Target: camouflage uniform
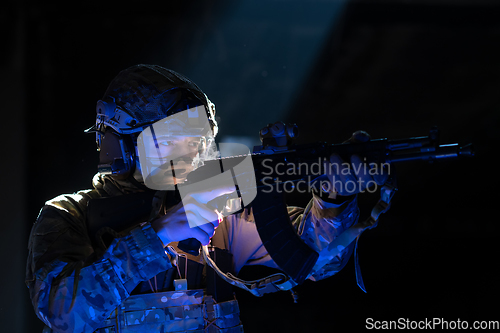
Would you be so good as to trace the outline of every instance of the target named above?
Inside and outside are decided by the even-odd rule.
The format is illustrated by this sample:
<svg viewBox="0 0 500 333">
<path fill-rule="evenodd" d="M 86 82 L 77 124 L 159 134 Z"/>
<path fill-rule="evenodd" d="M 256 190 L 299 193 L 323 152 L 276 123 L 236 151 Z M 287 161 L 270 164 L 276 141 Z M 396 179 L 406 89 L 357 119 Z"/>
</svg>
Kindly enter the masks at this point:
<svg viewBox="0 0 500 333">
<path fill-rule="evenodd" d="M 203 295 L 203 290 L 190 290 L 182 292 L 163 291 L 153 294 L 134 295 L 133 291 L 142 282 L 147 281 L 172 267 L 171 258 L 165 250 L 161 241 L 148 223 L 140 223 L 133 229 L 117 234 L 107 248 L 96 246 L 92 241 L 87 228 L 87 204 L 89 200 L 107 196 L 114 196 L 135 191 L 133 187 L 129 187 L 110 178 L 97 175 L 94 179 L 94 189 L 81 191 L 71 195 L 63 195 L 47 202 L 41 211 L 31 231 L 27 264 L 26 281 L 36 314 L 47 326 L 44 332 L 112 332 L 112 323 L 119 321 L 127 327 L 126 332 L 172 332 L 198 329 L 212 333 L 216 327 L 221 327 L 220 332 L 241 331 L 236 300 L 215 304 L 210 296 Z M 310 247 L 319 252 L 344 230 L 357 222 L 359 214 L 356 197 L 339 204 L 331 203 L 315 194 L 308 208 L 288 207 L 290 219 L 300 236 Z M 251 210 L 245 209 L 241 214 L 226 217 L 217 230 L 212 240 L 217 239 L 233 256 L 234 271 L 236 275 L 244 265 L 264 265 L 277 268 L 262 244 L 257 233 Z M 334 258 L 329 258 L 329 264 L 311 273 L 309 278 L 313 280 L 323 279 L 334 274 L 344 267 L 353 250 L 352 244 Z"/>
</svg>

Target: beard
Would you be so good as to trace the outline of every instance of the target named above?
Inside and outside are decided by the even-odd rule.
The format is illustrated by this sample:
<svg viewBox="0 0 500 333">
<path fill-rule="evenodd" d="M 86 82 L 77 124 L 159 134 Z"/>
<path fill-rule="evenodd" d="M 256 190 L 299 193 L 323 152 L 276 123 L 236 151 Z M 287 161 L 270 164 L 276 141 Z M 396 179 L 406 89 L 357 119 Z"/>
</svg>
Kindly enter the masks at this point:
<svg viewBox="0 0 500 333">
<path fill-rule="evenodd" d="M 171 161 L 161 164 L 151 158 L 145 170 L 138 168 L 134 174 L 134 178 L 152 189 L 161 190 L 172 189 L 175 185 L 183 183 L 186 179 L 187 175 L 195 169 L 195 166 L 192 159 L 187 159 L 185 158 L 180 160 Z M 144 180 L 144 176 L 146 176 L 146 181 Z"/>
</svg>

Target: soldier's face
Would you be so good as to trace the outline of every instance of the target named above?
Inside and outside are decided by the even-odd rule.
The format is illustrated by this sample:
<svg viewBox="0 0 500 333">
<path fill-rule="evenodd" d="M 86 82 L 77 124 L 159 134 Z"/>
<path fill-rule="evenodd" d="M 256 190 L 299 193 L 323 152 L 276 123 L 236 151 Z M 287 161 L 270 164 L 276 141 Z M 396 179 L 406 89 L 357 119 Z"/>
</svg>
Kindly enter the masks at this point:
<svg viewBox="0 0 500 333">
<path fill-rule="evenodd" d="M 197 157 L 202 138 L 198 137 L 176 136 L 160 136 L 143 140 L 143 144 L 141 148 L 141 152 L 146 157 L 141 161 L 147 165 L 141 165 L 137 160 L 138 172 L 136 175 L 140 174 L 143 182 L 145 177 L 149 177 L 150 181 L 145 184 L 154 183 L 155 188 L 163 188 L 183 182 L 188 174 L 194 169 L 193 161 Z"/>
<path fill-rule="evenodd" d="M 205 145 L 205 137 L 212 136 L 211 126 L 206 114 L 204 106 L 190 108 L 159 120 L 144 129 L 137 137 L 137 146 L 139 161 L 141 165 L 141 174 L 144 181 L 145 185 L 152 189 L 164 189 L 166 185 L 176 184 L 184 180 L 188 174 L 199 164 L 197 157 L 199 150 L 201 144 Z"/>
<path fill-rule="evenodd" d="M 193 162 L 197 155 L 200 147 L 201 141 L 201 137 L 171 136 L 159 136 L 148 140 L 144 140 L 144 151 L 147 157 L 148 164 L 149 176 L 154 177 L 156 183 L 164 185 L 174 185 L 185 180 L 186 176 L 194 169 Z"/>
</svg>

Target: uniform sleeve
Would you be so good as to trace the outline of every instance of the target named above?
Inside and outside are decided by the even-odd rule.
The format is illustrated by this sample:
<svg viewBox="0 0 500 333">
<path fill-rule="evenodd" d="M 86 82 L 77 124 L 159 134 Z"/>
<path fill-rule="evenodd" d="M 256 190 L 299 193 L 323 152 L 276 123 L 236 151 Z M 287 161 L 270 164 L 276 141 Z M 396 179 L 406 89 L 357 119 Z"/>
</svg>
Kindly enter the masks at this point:
<svg viewBox="0 0 500 333">
<path fill-rule="evenodd" d="M 319 253 L 344 231 L 358 222 L 359 216 L 359 210 L 357 202 L 357 196 L 348 197 L 341 202 L 332 201 L 327 198 L 321 197 L 315 192 L 313 192 L 313 198 L 305 209 L 289 207 L 289 212 L 292 219 L 292 223 L 296 229 L 299 236 L 303 239 L 306 244 Z M 310 273 L 309 279 L 316 281 L 329 277 L 337 273 L 345 266 L 353 251 L 355 243 L 351 243 L 336 256 L 327 260 L 327 264 Z M 324 258 L 318 258 L 319 261 Z"/>
<path fill-rule="evenodd" d="M 26 282 L 35 311 L 38 317 L 55 332 L 93 332 L 130 293 L 139 282 L 146 280 L 171 267 L 170 260 L 156 234 L 148 223 L 134 229 L 123 237 L 115 238 L 103 255 L 97 258 L 86 230 L 85 214 L 75 205 L 59 201 L 58 203 L 50 203 L 43 208 L 32 230 L 30 237 Z"/>
<path fill-rule="evenodd" d="M 291 206 L 287 207 L 290 220 L 295 229 L 304 242 L 318 253 L 345 230 L 357 222 L 359 215 L 359 210 L 356 196 L 348 197 L 338 202 L 321 197 L 313 191 L 313 196 L 306 208 Z M 226 247 L 233 255 L 233 265 L 237 274 L 244 265 L 261 265 L 275 268 L 279 268 L 268 253 L 261 241 L 256 228 L 252 211 L 246 209 L 240 214 L 227 216 L 217 231 L 216 236 L 227 239 Z M 330 276 L 341 270 L 347 262 L 353 251 L 353 243 L 337 256 L 328 260 L 328 264 L 310 274 L 309 279 L 316 281 Z M 220 236 L 221 232 L 225 235 Z"/>
</svg>

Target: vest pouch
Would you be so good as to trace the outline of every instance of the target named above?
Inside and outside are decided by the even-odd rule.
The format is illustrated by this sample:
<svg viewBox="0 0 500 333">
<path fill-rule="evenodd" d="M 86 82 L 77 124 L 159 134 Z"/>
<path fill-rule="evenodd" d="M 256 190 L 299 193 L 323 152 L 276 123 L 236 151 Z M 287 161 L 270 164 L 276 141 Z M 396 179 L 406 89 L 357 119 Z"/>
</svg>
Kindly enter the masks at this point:
<svg viewBox="0 0 500 333">
<path fill-rule="evenodd" d="M 239 308 L 236 300 L 214 303 L 212 296 L 204 296 L 203 289 L 173 291 L 136 295 L 132 295 L 117 308 L 95 333 L 102 333 L 121 332 L 125 333 L 182 332 L 186 331 L 193 332 L 244 332 L 239 317 Z"/>
</svg>

